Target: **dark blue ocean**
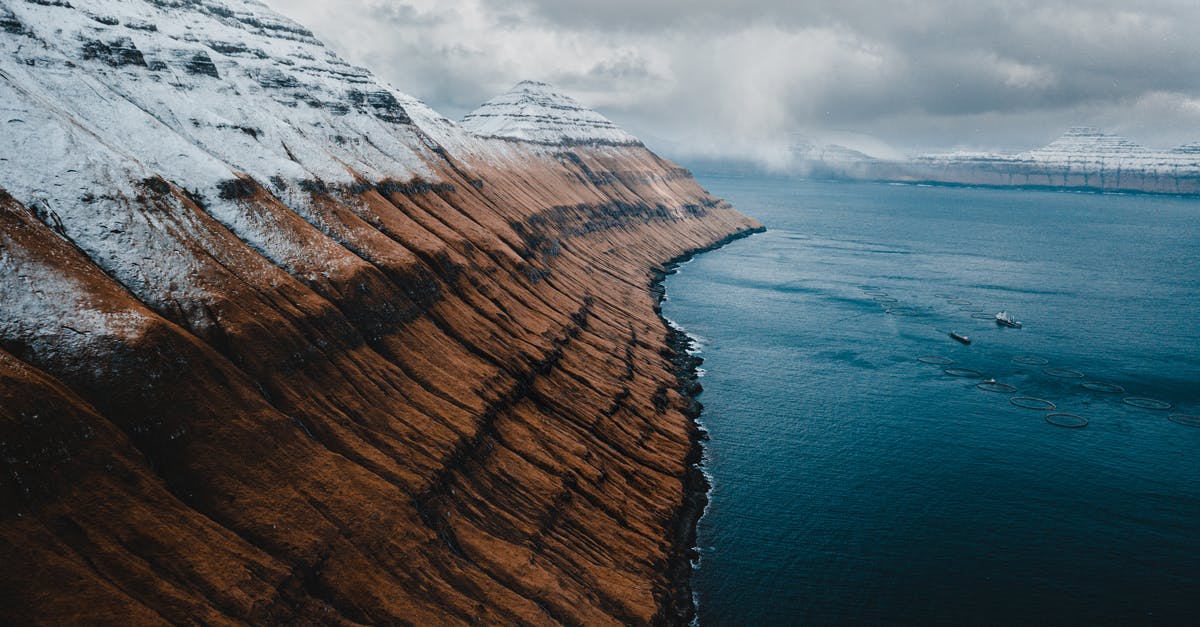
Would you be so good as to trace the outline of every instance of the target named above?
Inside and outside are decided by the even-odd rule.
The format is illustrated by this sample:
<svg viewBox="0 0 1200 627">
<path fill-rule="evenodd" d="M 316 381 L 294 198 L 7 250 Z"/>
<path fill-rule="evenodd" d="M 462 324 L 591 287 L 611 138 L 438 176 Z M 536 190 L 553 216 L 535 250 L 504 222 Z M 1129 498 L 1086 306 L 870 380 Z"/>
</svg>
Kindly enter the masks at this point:
<svg viewBox="0 0 1200 627">
<path fill-rule="evenodd" d="M 710 177 L 700 177 L 706 187 L 764 223 L 769 231 L 696 258 L 668 280 L 664 314 L 695 337 L 704 362 L 703 422 L 710 434 L 704 465 L 715 487 L 699 529 L 700 561 L 694 577 L 701 624 L 1200 624 L 1200 430 L 1192 417 L 1200 413 L 1200 200 L 1165 197 Z M 1013 312 L 1025 328 L 1001 328 L 985 317 L 1002 309 Z M 1011 396 L 1051 401 L 1054 411 L 1017 407 Z M 973 372 L 943 369 L 964 368 L 1002 384 L 980 388 Z M 947 336 L 953 329 L 974 340 L 966 347 Z"/>
</svg>

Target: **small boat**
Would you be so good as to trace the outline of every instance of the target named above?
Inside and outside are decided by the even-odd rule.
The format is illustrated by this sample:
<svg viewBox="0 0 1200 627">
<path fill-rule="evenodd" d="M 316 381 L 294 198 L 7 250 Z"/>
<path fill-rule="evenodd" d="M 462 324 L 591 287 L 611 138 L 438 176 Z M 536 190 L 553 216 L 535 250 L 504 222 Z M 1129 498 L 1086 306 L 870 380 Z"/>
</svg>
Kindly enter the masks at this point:
<svg viewBox="0 0 1200 627">
<path fill-rule="evenodd" d="M 1018 321 L 1010 314 L 1006 311 L 1000 311 L 995 316 L 996 323 L 999 325 L 1014 328 L 1022 328 L 1022 323 Z"/>
<path fill-rule="evenodd" d="M 970 344 L 971 342 L 970 338 L 955 331 L 951 331 L 949 334 L 951 338 L 952 338 L 964 344 Z"/>
</svg>

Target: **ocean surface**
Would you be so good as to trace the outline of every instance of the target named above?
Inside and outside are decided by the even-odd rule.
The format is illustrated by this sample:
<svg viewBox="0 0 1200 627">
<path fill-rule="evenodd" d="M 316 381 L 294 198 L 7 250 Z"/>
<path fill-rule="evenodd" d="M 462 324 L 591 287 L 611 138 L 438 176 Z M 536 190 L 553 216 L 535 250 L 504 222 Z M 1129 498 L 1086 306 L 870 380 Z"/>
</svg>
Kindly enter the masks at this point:
<svg viewBox="0 0 1200 627">
<path fill-rule="evenodd" d="M 1200 410 L 1200 199 L 700 176 L 701 183 L 768 227 L 769 231 L 700 256 L 668 278 L 664 314 L 694 336 L 704 361 L 703 423 L 710 433 L 704 466 L 714 485 L 709 508 L 699 524 L 700 561 L 694 577 L 701 624 L 1197 624 L 1200 619 L 1200 427 L 1187 425 Z M 987 317 L 1003 308 L 1025 323 L 1022 329 L 1001 328 Z M 950 330 L 970 336 L 969 347 L 950 339 Z M 987 377 L 1002 385 L 976 386 Z"/>
</svg>

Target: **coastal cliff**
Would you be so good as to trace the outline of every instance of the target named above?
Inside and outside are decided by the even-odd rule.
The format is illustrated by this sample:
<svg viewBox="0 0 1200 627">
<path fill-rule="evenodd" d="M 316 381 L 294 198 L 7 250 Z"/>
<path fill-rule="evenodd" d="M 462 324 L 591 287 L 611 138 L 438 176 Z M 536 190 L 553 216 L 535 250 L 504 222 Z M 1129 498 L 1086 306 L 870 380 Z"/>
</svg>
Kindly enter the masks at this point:
<svg viewBox="0 0 1200 627">
<path fill-rule="evenodd" d="M 1165 151 L 1152 150 L 1120 137 L 1087 127 L 1074 127 L 1046 146 L 1016 154 L 984 153 L 957 153 L 926 155 L 912 160 L 902 180 L 908 180 L 973 185 L 1066 188 L 1119 192 L 1137 192 L 1200 195 L 1200 149 L 1193 143 Z"/>
<path fill-rule="evenodd" d="M 678 620 L 677 573 L 693 427 L 650 285 L 661 263 L 759 226 L 619 130 L 588 115 L 525 114 L 521 87 L 475 117 L 488 125 L 474 134 L 336 57 L 305 29 L 252 1 L 181 0 L 2 3 L 0 13 L 0 455 L 0 624 L 319 623 L 323 624 L 648 623 Z M 540 102 L 570 100 L 537 85 Z"/>
<path fill-rule="evenodd" d="M 834 144 L 819 144 L 803 138 L 793 140 L 786 164 L 773 169 L 751 160 L 693 159 L 688 161 L 689 166 L 702 173 L 735 176 L 777 176 L 816 179 L 854 180 L 998 187 L 1016 187 L 1184 195 L 1200 195 L 1200 143 L 1184 144 L 1168 150 L 1152 149 L 1091 127 L 1073 127 L 1045 146 L 1017 153 L 967 152 L 933 153 L 895 160 L 877 158 Z"/>
</svg>

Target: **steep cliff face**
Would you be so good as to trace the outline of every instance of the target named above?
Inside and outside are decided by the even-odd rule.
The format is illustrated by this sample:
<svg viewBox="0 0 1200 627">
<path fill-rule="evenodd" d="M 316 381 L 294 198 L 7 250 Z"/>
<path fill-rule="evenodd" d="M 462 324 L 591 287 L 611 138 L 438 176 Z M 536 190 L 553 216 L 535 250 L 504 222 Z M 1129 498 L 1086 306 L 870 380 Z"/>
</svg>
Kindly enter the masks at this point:
<svg viewBox="0 0 1200 627">
<path fill-rule="evenodd" d="M 114 0 L 72 3 L 2 0 L 0 10 L 0 368 L 0 622 L 417 623 L 642 623 L 668 619 L 668 571 L 683 494 L 690 428 L 648 286 L 652 269 L 668 258 L 758 226 L 700 188 L 687 173 L 632 142 L 610 142 L 615 125 L 599 135 L 551 113 L 530 129 L 574 129 L 570 136 L 489 139 L 474 135 L 323 48 L 308 31 L 253 2 L 202 0 Z"/>
</svg>

